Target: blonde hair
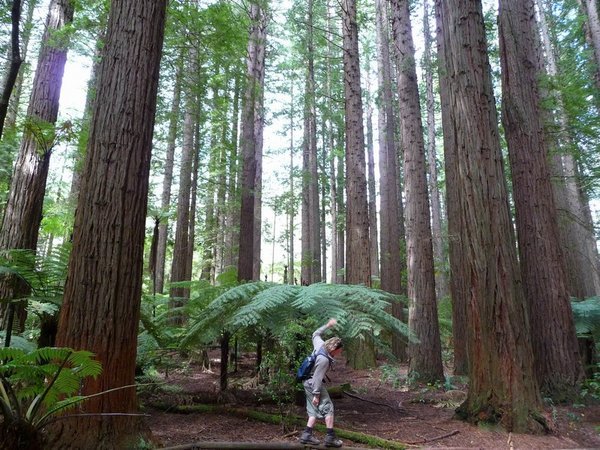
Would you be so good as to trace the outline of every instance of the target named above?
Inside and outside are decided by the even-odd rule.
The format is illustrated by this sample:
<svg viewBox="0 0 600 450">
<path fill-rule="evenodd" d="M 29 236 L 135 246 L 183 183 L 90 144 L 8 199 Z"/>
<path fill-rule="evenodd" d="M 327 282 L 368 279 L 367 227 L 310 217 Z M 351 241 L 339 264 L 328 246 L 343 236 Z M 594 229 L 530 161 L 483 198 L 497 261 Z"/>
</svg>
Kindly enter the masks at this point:
<svg viewBox="0 0 600 450">
<path fill-rule="evenodd" d="M 328 353 L 331 353 L 339 348 L 343 347 L 343 344 L 341 338 L 337 337 L 332 337 L 324 342 L 324 347 Z"/>
</svg>

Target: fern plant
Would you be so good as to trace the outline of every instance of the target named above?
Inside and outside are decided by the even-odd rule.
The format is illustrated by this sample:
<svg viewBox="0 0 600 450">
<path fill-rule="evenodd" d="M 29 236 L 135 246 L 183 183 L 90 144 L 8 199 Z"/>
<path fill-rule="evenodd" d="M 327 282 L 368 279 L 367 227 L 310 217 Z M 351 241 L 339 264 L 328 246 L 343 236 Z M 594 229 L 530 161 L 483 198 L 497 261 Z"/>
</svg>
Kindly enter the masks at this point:
<svg viewBox="0 0 600 450">
<path fill-rule="evenodd" d="M 308 286 L 284 285 L 265 282 L 255 282 L 241 285 L 228 290 L 213 301 L 196 316 L 182 341 L 182 347 L 201 342 L 211 342 L 223 332 L 235 333 L 240 330 L 259 326 L 278 336 L 291 323 L 310 317 L 314 318 L 316 323 L 324 322 L 331 317 L 337 317 L 341 337 L 348 339 L 360 339 L 369 334 L 379 335 L 383 330 L 396 331 L 410 338 L 407 326 L 391 314 L 391 302 L 401 301 L 400 297 L 378 290 L 356 285 L 315 284 Z"/>
<path fill-rule="evenodd" d="M 571 301 L 577 336 L 581 337 L 592 337 L 597 343 L 600 338 L 600 297 L 590 297 L 582 301 Z"/>
<path fill-rule="evenodd" d="M 67 348 L 52 348 L 46 347 L 29 352 L 16 348 L 0 348 L 0 407 L 3 420 L 0 429 L 1 442 L 13 442 L 14 448 L 22 447 L 25 440 L 33 439 L 33 442 L 41 442 L 41 430 L 55 418 L 57 414 L 72 407 L 90 397 L 76 395 L 84 378 L 98 376 L 101 371 L 101 364 L 92 358 L 93 354 L 86 351 L 77 351 Z"/>
</svg>

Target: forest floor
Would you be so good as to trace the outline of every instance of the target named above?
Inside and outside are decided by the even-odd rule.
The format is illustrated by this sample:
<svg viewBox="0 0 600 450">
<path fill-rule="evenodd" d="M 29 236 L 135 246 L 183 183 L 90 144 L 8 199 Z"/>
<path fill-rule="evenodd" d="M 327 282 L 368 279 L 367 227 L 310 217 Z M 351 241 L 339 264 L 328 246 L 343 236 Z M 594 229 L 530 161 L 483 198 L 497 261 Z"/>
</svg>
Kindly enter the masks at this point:
<svg viewBox="0 0 600 450">
<path fill-rule="evenodd" d="M 328 387 L 350 383 L 352 391 L 334 399 L 336 429 L 362 433 L 403 444 L 408 448 L 465 449 L 583 449 L 600 448 L 600 404 L 574 405 L 547 407 L 544 414 L 551 424 L 553 432 L 549 434 L 531 435 L 508 433 L 497 426 L 474 426 L 454 418 L 454 410 L 465 395 L 465 386 L 455 385 L 451 391 L 429 386 L 407 388 L 397 383 L 401 378 L 386 381 L 384 375 L 390 371 L 383 362 L 376 370 L 352 370 L 340 362 L 329 373 Z M 303 418 L 300 422 L 285 426 L 274 423 L 266 423 L 245 417 L 239 411 L 258 411 L 280 416 L 283 410 L 274 402 L 257 393 L 256 377 L 251 376 L 255 360 L 249 353 L 240 359 L 237 372 L 230 374 L 227 395 L 219 394 L 219 359 L 211 359 L 211 370 L 204 370 L 197 364 L 191 363 L 184 369 L 173 369 L 166 375 L 161 375 L 169 388 L 140 395 L 144 413 L 149 414 L 148 423 L 160 448 L 203 442 L 297 443 L 306 415 L 304 406 L 285 404 L 283 415 Z M 197 404 L 219 405 L 214 412 L 191 412 Z M 344 438 L 344 447 L 380 448 Z M 317 437 L 322 439 L 324 433 L 316 432 Z M 190 408 L 187 413 L 182 413 L 181 408 Z"/>
</svg>

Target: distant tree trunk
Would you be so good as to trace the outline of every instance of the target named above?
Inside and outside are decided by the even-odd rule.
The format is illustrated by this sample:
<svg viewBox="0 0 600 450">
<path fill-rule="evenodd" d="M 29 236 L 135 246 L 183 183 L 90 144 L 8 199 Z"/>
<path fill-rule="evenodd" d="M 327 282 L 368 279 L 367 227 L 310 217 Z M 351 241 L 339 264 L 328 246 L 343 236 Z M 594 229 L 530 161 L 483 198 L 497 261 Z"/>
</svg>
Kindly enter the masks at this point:
<svg viewBox="0 0 600 450">
<path fill-rule="evenodd" d="M 195 63 L 197 57 L 195 50 L 190 49 L 188 55 L 188 64 L 185 69 L 186 73 L 185 77 L 186 83 L 183 130 L 183 139 L 179 180 L 179 188 L 177 204 L 177 215 L 171 272 L 171 282 L 189 281 L 187 260 L 188 260 L 190 240 L 189 241 L 190 203 L 194 147 L 194 138 L 198 100 L 191 86 L 196 75 L 197 67 Z M 170 287 L 169 309 L 181 308 L 189 297 L 189 288 L 179 287 Z M 173 325 L 181 325 L 185 322 L 185 318 L 181 312 L 174 312 L 170 318 Z"/>
<path fill-rule="evenodd" d="M 565 149 L 574 145 L 569 129 L 563 101 L 559 94 L 555 93 L 557 106 L 555 117 L 560 133 L 547 133 L 548 140 L 558 147 L 555 154 L 551 168 L 553 177 L 556 181 L 553 185 L 556 203 L 562 252 L 565 256 L 569 295 L 578 298 L 585 298 L 600 294 L 600 264 L 594 231 L 593 222 L 588 219 L 586 200 L 579 186 L 580 179 L 573 156 Z M 538 0 L 540 27 L 547 71 L 550 76 L 554 77 L 558 76 L 558 67 L 556 61 L 555 51 L 552 44 L 545 14 L 546 9 L 544 2 Z"/>
<path fill-rule="evenodd" d="M 405 264 L 401 256 L 400 246 L 405 236 L 399 232 L 401 228 L 398 193 L 396 181 L 398 177 L 395 137 L 391 64 L 389 52 L 389 40 L 388 17 L 385 0 L 376 0 L 376 25 L 379 95 L 379 162 L 380 179 L 381 267 L 381 289 L 394 294 L 406 294 L 406 289 L 402 285 L 402 274 Z M 392 352 L 401 361 L 406 359 L 406 346 L 404 338 L 396 333 L 392 334 Z M 392 314 L 400 320 L 404 320 L 403 305 L 395 302 L 392 306 Z"/>
<path fill-rule="evenodd" d="M 436 147 L 436 133 L 434 83 L 434 64 L 432 52 L 432 37 L 429 22 L 430 17 L 429 0 L 424 0 L 424 10 L 423 22 L 424 36 L 424 77 L 426 85 L 427 142 L 429 193 L 431 201 L 431 218 L 433 241 L 434 260 L 436 265 L 435 276 L 436 291 L 438 300 L 448 296 L 448 285 L 442 227 L 442 212 L 438 182 Z"/>
<path fill-rule="evenodd" d="M 580 7 L 586 18 L 586 37 L 593 50 L 596 69 L 595 74 L 596 87 L 600 90 L 600 20 L 598 4 L 597 0 L 578 0 Z"/>
<path fill-rule="evenodd" d="M 291 96 L 289 120 L 290 120 L 290 143 L 289 151 L 290 153 L 290 170 L 289 174 L 290 192 L 290 196 L 288 206 L 289 228 L 289 256 L 288 260 L 289 268 L 289 284 L 295 285 L 295 266 L 294 262 L 295 254 L 294 244 L 295 234 L 294 225 L 295 209 L 295 195 L 294 156 L 295 150 L 294 145 L 294 124 L 295 112 L 294 103 L 295 99 L 294 92 L 294 80 L 292 77 L 291 82 Z"/>
<path fill-rule="evenodd" d="M 197 207 L 198 185 L 200 158 L 200 127 L 199 120 L 196 120 L 195 127 L 195 135 L 193 153 L 193 158 L 191 179 L 190 200 L 190 208 L 188 228 L 188 252 L 186 256 L 186 270 L 185 279 L 191 281 L 192 279 L 194 249 L 196 230 L 196 213 Z M 214 279 L 214 270 L 212 274 Z M 189 296 L 189 289 L 188 291 L 188 298 Z"/>
<path fill-rule="evenodd" d="M 406 219 L 409 314 L 409 327 L 419 342 L 409 342 L 408 350 L 409 362 L 409 378 L 415 381 L 432 383 L 445 380 L 441 356 L 441 347 L 437 311 L 432 240 L 426 173 L 425 148 L 423 137 L 418 87 L 415 62 L 415 53 L 411 30 L 409 4 L 408 0 L 391 0 L 393 39 L 398 69 L 398 84 L 400 107 L 400 130 L 404 145 L 404 174 L 406 205 L 405 215 Z"/>
<path fill-rule="evenodd" d="M 358 35 L 358 28 L 356 20 L 356 0 L 342 0 L 343 41 L 344 55 L 345 130 L 346 142 L 346 190 L 347 200 L 346 223 L 347 234 L 346 251 L 346 283 L 351 284 L 362 284 L 371 287 L 371 271 L 367 190 L 367 183 L 365 171 L 365 157 L 363 123 L 363 111 L 361 93 Z M 355 342 L 347 353 L 350 366 L 356 369 L 376 366 L 375 354 L 371 337 L 367 339 Z"/>
<path fill-rule="evenodd" d="M 237 266 L 237 258 L 238 254 L 240 215 L 239 203 L 240 199 L 239 182 L 240 174 L 238 160 L 238 133 L 241 83 L 238 75 L 236 76 L 234 85 L 233 108 L 231 122 L 231 144 L 229 157 L 228 176 L 227 203 L 226 230 L 225 240 L 224 267 L 231 269 Z"/>
<path fill-rule="evenodd" d="M 50 4 L 37 67 L 28 108 L 25 128 L 10 187 L 8 199 L 0 232 L 0 249 L 25 249 L 36 250 L 51 153 L 61 131 L 53 129 L 57 118 L 62 80 L 67 54 L 67 47 L 60 47 L 53 37 L 56 32 L 71 23 L 73 16 L 73 6 L 69 0 L 52 0 Z M 0 303 L 0 314 L 3 318 L 2 328 L 6 329 L 7 309 L 13 309 L 17 332 L 23 331 L 27 314 L 25 301 L 16 304 L 12 303 L 7 307 L 5 302 Z M 0 298 L 9 299 L 27 296 L 29 288 L 22 283 L 6 278 L 0 281 Z"/>
<path fill-rule="evenodd" d="M 225 250 L 224 245 L 226 229 L 227 206 L 228 156 L 230 152 L 231 143 L 228 139 L 228 129 L 229 125 L 226 119 L 226 111 L 230 108 L 229 92 L 226 92 L 222 100 L 224 104 L 217 112 L 218 118 L 222 118 L 220 126 L 219 161 L 218 160 L 216 219 L 217 226 L 215 240 L 214 275 L 213 274 L 214 281 L 224 271 L 224 254 Z M 227 79 L 231 78 L 231 74 L 228 68 L 224 73 Z"/>
<path fill-rule="evenodd" d="M 583 373 L 578 351 L 571 306 L 568 294 L 564 263 L 560 248 L 555 206 L 547 161 L 548 155 L 543 129 L 538 81 L 541 74 L 535 61 L 538 42 L 534 6 L 534 0 L 500 0 L 499 16 L 500 58 L 502 70 L 502 116 L 510 158 L 516 214 L 516 220 L 523 285 L 528 305 L 535 362 L 534 367 L 542 393 L 559 402 L 572 398 Z"/>
<path fill-rule="evenodd" d="M 340 274 L 343 267 L 343 255 L 340 259 L 339 250 L 340 246 L 339 241 L 339 229 L 338 192 L 340 189 L 337 182 L 336 171 L 336 162 L 337 158 L 335 150 L 336 146 L 335 134 L 335 124 L 333 118 L 329 116 L 327 122 L 327 140 L 329 148 L 329 174 L 331 213 L 331 280 L 332 283 L 343 283 L 343 276 Z M 333 111 L 332 93 L 333 91 L 333 72 L 332 61 L 334 56 L 333 45 L 333 37 L 335 30 L 332 19 L 335 13 L 331 0 L 327 0 L 327 29 L 329 37 L 327 41 L 326 76 L 326 101 L 328 110 Z"/>
<path fill-rule="evenodd" d="M 21 0 L 13 0 L 11 10 L 11 42 L 10 63 L 4 80 L 0 97 L 0 138 L 2 137 L 10 99 L 14 89 L 21 65 L 23 61 L 20 49 L 20 31 L 21 9 Z"/>
<path fill-rule="evenodd" d="M 337 249 L 336 254 L 337 258 L 336 265 L 339 269 L 336 273 L 336 278 L 339 283 L 344 283 L 347 278 L 346 271 L 346 234 L 347 224 L 343 220 L 346 215 L 346 205 L 344 201 L 344 193 L 346 186 L 345 157 L 340 154 L 337 158 L 336 185 L 336 191 L 337 195 L 336 200 L 337 218 Z M 344 142 L 341 125 L 338 130 L 338 142 Z"/>
<path fill-rule="evenodd" d="M 320 184 L 320 205 L 318 208 L 320 212 L 320 230 L 319 234 L 320 254 L 321 258 L 320 265 L 321 269 L 320 280 L 327 283 L 327 247 L 328 249 L 327 236 L 326 207 L 327 199 L 327 187 L 325 182 L 327 171 L 326 173 L 327 161 L 327 128 L 325 118 L 323 118 L 321 130 L 322 131 L 323 147 L 322 151 L 320 155 L 321 159 L 319 167 L 321 173 L 320 180 L 322 180 Z"/>
<path fill-rule="evenodd" d="M 367 121 L 366 125 L 367 131 L 367 148 L 368 196 L 369 220 L 371 264 L 371 275 L 376 278 L 380 278 L 379 259 L 379 252 L 378 248 L 379 242 L 377 212 L 377 192 L 375 176 L 375 168 L 373 136 L 373 110 L 370 97 L 367 101 Z M 370 80 L 367 78 L 367 89 L 370 89 Z"/>
<path fill-rule="evenodd" d="M 156 262 L 153 277 L 154 293 L 163 294 L 164 290 L 164 286 L 168 232 L 169 211 L 171 204 L 171 192 L 173 181 L 174 159 L 176 144 L 177 133 L 179 128 L 181 95 L 183 70 L 183 54 L 177 62 L 173 92 L 173 97 L 169 119 L 169 125 L 167 141 L 161 199 L 161 216 L 159 220 L 158 236 Z"/>
<path fill-rule="evenodd" d="M 457 243 L 462 246 L 460 253 L 465 263 L 452 268 L 454 277 L 456 270 L 469 291 L 468 304 L 467 346 L 469 361 L 469 390 L 467 398 L 458 410 L 458 415 L 472 422 L 497 421 L 507 429 L 517 432 L 530 430 L 538 417 L 541 401 L 533 367 L 533 355 L 527 315 L 527 307 L 520 282 L 515 244 L 509 210 L 507 189 L 503 169 L 483 17 L 480 2 L 467 3 L 456 0 L 436 0 L 436 5 L 443 122 L 445 148 L 449 150 L 457 175 L 454 185 L 448 184 L 449 198 L 449 220 L 458 220 L 459 224 L 449 224 L 450 229 L 458 232 Z"/>
<path fill-rule="evenodd" d="M 208 178 L 205 184 L 205 214 L 203 235 L 204 239 L 203 245 L 204 249 L 201 278 L 209 282 L 213 282 L 214 268 L 215 242 L 215 238 L 217 231 L 217 207 L 215 200 L 217 182 L 216 178 L 217 176 L 220 157 L 220 139 L 218 127 L 213 122 L 210 133 L 210 143 L 208 167 Z M 212 93 L 213 113 L 217 110 L 220 96 L 217 86 L 213 84 Z"/>
<path fill-rule="evenodd" d="M 15 127 L 20 106 L 23 87 L 24 74 L 26 73 L 27 63 L 19 71 L 15 83 L 9 104 L 6 119 L 4 126 L 5 129 L 11 129 Z M 33 16 L 39 0 L 29 0 L 27 3 L 28 7 L 25 21 L 23 23 L 21 35 L 21 58 L 26 63 L 33 26 Z M 4 138 L 4 134 L 0 137 Z"/>
<path fill-rule="evenodd" d="M 307 11 L 308 11 L 306 37 L 307 47 L 307 59 L 306 80 L 304 100 L 304 122 L 302 196 L 302 271 L 301 276 L 302 284 L 307 285 L 321 281 L 320 217 L 319 212 L 319 187 L 317 155 L 317 141 L 316 118 L 314 61 L 313 26 L 313 0 L 308 0 Z"/>
<path fill-rule="evenodd" d="M 262 117 L 261 113 L 264 83 L 265 56 L 267 17 L 267 11 L 259 2 L 255 1 L 250 4 L 250 17 L 251 23 L 250 38 L 248 42 L 247 80 L 242 117 L 242 139 L 241 143 L 242 163 L 242 171 L 240 229 L 238 269 L 238 280 L 243 281 L 258 280 L 256 258 L 260 258 L 260 249 L 257 245 L 256 235 L 261 232 L 257 228 L 257 203 L 260 198 L 260 186 L 257 186 L 257 180 L 261 179 L 258 173 L 261 167 L 260 159 L 262 155 Z"/>
<path fill-rule="evenodd" d="M 96 394 L 107 390 L 135 384 L 135 367 L 143 265 L 143 252 L 153 130 L 166 5 L 166 1 L 144 0 L 120 0 L 112 2 L 106 42 L 100 70 L 97 100 L 92 120 L 84 173 L 75 220 L 72 250 L 60 318 L 57 345 L 93 352 L 102 364 L 102 374 L 93 379 L 87 379 L 81 389 L 81 395 Z M 108 449 L 134 447 L 147 429 L 137 412 L 136 389 L 126 388 L 91 398 L 85 402 L 85 410 L 90 416 L 73 417 L 57 422 L 56 430 L 60 438 L 57 449 L 83 448 Z M 104 413 L 124 414 L 120 416 L 100 416 Z"/>
</svg>

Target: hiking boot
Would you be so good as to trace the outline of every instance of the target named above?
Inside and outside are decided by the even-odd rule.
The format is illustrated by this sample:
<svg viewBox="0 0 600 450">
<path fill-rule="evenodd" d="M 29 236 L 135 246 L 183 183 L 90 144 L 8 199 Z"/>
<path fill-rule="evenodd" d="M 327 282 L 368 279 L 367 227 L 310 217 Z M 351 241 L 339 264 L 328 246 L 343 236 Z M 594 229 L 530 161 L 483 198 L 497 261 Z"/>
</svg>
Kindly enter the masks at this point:
<svg viewBox="0 0 600 450">
<path fill-rule="evenodd" d="M 306 431 L 304 431 L 300 437 L 300 443 L 305 444 L 315 445 L 315 446 L 320 444 L 320 441 L 313 436 L 313 434 Z"/>
<path fill-rule="evenodd" d="M 336 437 L 336 435 L 326 435 L 324 443 L 326 447 L 342 447 L 343 443 L 341 440 Z"/>
</svg>

